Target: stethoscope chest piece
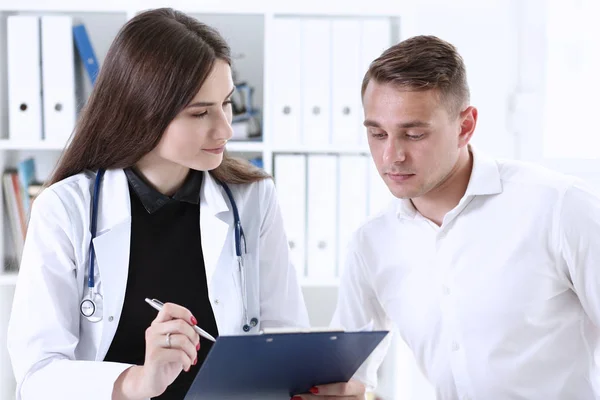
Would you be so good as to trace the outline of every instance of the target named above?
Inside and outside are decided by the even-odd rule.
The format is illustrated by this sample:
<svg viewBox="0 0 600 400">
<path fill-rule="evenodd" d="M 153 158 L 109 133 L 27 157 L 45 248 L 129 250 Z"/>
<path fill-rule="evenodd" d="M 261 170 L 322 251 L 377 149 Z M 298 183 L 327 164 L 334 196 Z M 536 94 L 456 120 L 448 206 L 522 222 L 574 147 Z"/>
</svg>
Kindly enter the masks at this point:
<svg viewBox="0 0 600 400">
<path fill-rule="evenodd" d="M 103 311 L 102 306 L 103 302 L 102 295 L 98 293 L 92 293 L 84 297 L 80 303 L 80 312 L 85 318 L 91 322 L 100 322 L 102 319 Z"/>
</svg>

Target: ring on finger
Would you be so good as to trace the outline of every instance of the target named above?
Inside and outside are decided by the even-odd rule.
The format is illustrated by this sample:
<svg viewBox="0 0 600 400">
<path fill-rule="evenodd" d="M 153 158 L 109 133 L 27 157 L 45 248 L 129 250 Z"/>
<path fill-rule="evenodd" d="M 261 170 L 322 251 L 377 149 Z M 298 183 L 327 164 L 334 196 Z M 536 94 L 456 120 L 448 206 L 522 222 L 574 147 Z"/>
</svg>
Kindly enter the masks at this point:
<svg viewBox="0 0 600 400">
<path fill-rule="evenodd" d="M 170 332 L 166 334 L 166 346 L 167 348 L 171 348 L 171 334 Z"/>
</svg>

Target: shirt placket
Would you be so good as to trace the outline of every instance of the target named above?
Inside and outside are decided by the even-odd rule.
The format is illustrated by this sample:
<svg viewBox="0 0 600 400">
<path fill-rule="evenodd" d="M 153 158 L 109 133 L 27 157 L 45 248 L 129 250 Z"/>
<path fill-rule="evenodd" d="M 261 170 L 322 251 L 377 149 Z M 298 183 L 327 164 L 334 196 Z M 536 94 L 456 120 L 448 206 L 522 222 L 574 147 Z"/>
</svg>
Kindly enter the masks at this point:
<svg viewBox="0 0 600 400">
<path fill-rule="evenodd" d="M 453 267 L 443 260 L 452 259 L 444 255 L 444 251 L 451 248 L 447 235 L 448 229 L 441 229 L 437 232 L 436 241 L 436 260 L 442 274 L 441 287 L 442 293 L 441 297 L 442 325 L 447 336 L 442 338 L 444 345 L 448 346 L 447 350 L 449 355 L 450 364 L 459 400 L 473 400 L 472 389 L 468 373 L 464 348 L 464 342 L 460 327 L 457 309 L 456 295 L 459 289 L 454 280 Z"/>
</svg>

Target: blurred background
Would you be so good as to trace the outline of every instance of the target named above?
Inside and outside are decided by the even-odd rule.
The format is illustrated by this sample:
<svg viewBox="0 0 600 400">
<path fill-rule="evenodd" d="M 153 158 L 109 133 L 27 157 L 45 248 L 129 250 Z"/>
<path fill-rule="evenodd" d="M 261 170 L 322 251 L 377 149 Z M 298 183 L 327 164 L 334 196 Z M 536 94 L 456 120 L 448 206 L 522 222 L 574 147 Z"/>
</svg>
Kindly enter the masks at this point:
<svg viewBox="0 0 600 400">
<path fill-rule="evenodd" d="M 370 62 L 389 46 L 416 34 L 434 34 L 454 44 L 465 59 L 473 104 L 479 109 L 479 123 L 472 143 L 492 156 L 533 161 L 557 170 L 580 176 L 600 188 L 600 130 L 597 124 L 600 60 L 600 25 L 595 20 L 600 10 L 599 0 L 385 0 L 221 1 L 108 0 L 100 2 L 70 0 L 0 1 L 0 166 L 3 176 L 0 197 L 0 340 L 0 400 L 14 399 L 15 385 L 6 348 L 6 333 L 30 204 L 51 172 L 70 135 L 78 112 L 90 93 L 109 46 L 121 26 L 140 11 L 165 5 L 179 9 L 218 29 L 232 47 L 237 91 L 235 96 L 234 139 L 227 145 L 230 153 L 247 159 L 274 175 L 294 261 L 314 327 L 328 325 L 335 305 L 346 243 L 353 230 L 392 198 L 375 171 L 367 149 L 360 98 L 360 82 Z M 388 400 L 426 400 L 435 398 L 403 343 L 396 337 L 380 372 L 380 385 L 370 397 Z"/>
</svg>

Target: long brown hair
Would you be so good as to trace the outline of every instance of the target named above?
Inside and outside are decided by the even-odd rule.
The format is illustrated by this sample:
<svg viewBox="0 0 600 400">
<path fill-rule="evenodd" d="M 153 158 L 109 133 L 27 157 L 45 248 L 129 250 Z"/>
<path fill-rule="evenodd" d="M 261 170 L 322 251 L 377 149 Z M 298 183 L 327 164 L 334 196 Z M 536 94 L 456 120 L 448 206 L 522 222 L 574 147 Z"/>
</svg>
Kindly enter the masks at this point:
<svg viewBox="0 0 600 400">
<path fill-rule="evenodd" d="M 86 170 L 127 168 L 132 166 L 155 147 L 169 124 L 197 93 L 212 69 L 214 63 L 218 58 L 231 64 L 230 48 L 216 30 L 180 12 L 167 8 L 145 11 L 134 17 L 123 26 L 109 49 L 90 97 L 79 117 L 72 140 L 63 153 L 48 185 Z M 244 160 L 230 157 L 225 153 L 221 166 L 210 172 L 214 177 L 226 183 L 249 183 L 263 179 L 269 175 Z"/>
<path fill-rule="evenodd" d="M 470 96 L 467 81 L 464 60 L 453 45 L 435 36 L 422 35 L 409 38 L 391 47 L 371 63 L 362 83 L 362 95 L 364 95 L 367 86 L 371 79 L 379 83 L 391 83 L 402 89 L 421 91 L 434 89 L 439 91 L 440 99 L 446 103 L 451 114 L 458 114 L 464 106 L 468 105 Z"/>
</svg>

